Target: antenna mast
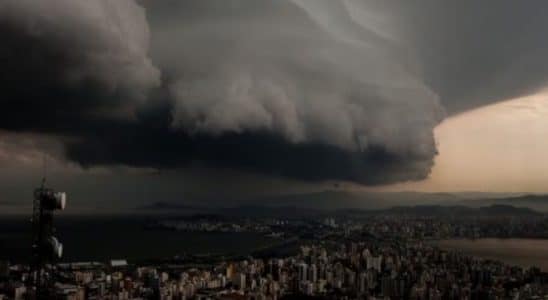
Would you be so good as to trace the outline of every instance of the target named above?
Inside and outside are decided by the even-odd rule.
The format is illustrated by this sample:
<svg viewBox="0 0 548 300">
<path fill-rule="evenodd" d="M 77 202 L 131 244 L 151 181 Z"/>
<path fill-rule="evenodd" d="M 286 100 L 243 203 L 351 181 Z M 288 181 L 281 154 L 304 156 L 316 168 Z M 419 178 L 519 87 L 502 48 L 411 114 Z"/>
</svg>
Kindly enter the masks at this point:
<svg viewBox="0 0 548 300">
<path fill-rule="evenodd" d="M 35 294 L 34 299 L 53 299 L 54 274 L 56 270 L 55 261 L 62 257 L 63 246 L 54 235 L 55 231 L 53 224 L 53 211 L 64 209 L 66 201 L 66 194 L 58 192 L 46 187 L 47 163 L 46 156 L 44 153 L 44 165 L 42 182 L 40 187 L 34 190 L 32 225 L 32 243 L 31 272 L 30 285 Z"/>
<path fill-rule="evenodd" d="M 41 186 L 42 188 L 46 188 L 45 187 L 47 172 L 47 156 L 45 152 L 43 155 L 43 174 Z"/>
</svg>

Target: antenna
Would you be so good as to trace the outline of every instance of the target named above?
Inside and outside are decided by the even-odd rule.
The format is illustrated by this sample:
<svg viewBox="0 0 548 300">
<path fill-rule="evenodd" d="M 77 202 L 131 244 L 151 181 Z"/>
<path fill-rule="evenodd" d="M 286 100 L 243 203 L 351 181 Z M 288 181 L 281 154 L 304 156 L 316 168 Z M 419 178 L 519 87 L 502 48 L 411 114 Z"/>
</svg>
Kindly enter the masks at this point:
<svg viewBox="0 0 548 300">
<path fill-rule="evenodd" d="M 42 300 L 52 299 L 53 295 L 52 291 L 57 273 L 56 261 L 62 257 L 63 251 L 63 246 L 54 235 L 55 231 L 53 220 L 54 210 L 64 210 L 66 202 L 66 194 L 61 192 L 56 192 L 52 189 L 46 187 L 47 163 L 47 156 L 44 152 L 43 161 L 43 175 L 41 187 L 34 190 L 32 226 L 31 269 L 29 283 L 31 290 L 34 291 L 35 299 Z"/>
<path fill-rule="evenodd" d="M 44 188 L 45 187 L 47 171 L 47 154 L 45 153 L 43 153 L 43 171 L 42 184 L 42 188 Z"/>
</svg>

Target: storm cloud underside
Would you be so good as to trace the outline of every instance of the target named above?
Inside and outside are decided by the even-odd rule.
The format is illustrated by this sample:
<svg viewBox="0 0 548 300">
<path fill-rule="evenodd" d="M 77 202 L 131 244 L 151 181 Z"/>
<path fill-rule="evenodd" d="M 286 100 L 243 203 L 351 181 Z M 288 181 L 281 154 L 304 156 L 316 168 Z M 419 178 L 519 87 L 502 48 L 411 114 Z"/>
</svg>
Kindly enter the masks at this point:
<svg viewBox="0 0 548 300">
<path fill-rule="evenodd" d="M 451 113 L 503 99 L 507 95 L 530 92 L 545 83 L 543 63 L 533 64 L 548 44 L 530 28 L 544 24 L 540 7 L 513 11 L 512 3 L 503 1 L 495 9 L 497 18 L 486 19 L 491 10 L 463 0 L 452 10 L 434 1 L 419 5 L 406 2 L 397 6 L 378 1 L 337 1 L 315 0 L 273 1 L 216 0 L 156 1 L 88 1 L 48 0 L 38 5 L 30 0 L 9 0 L 0 4 L 0 30 L 3 40 L 0 50 L 0 128 L 8 131 L 50 134 L 63 142 L 66 158 L 84 166 L 111 165 L 176 169 L 191 166 L 238 169 L 307 180 L 337 179 L 372 184 L 424 179 L 429 173 L 436 151 L 432 130 L 444 117 L 444 107 Z M 527 19 L 527 23 L 516 28 L 506 25 L 506 36 L 528 32 L 520 46 L 506 44 L 498 32 L 509 17 Z M 508 84 L 508 79 L 527 68 L 532 71 Z M 481 70 L 473 60 L 483 55 L 488 62 Z M 482 45 L 486 29 L 494 32 Z M 483 30 L 474 31 L 474 23 Z"/>
</svg>

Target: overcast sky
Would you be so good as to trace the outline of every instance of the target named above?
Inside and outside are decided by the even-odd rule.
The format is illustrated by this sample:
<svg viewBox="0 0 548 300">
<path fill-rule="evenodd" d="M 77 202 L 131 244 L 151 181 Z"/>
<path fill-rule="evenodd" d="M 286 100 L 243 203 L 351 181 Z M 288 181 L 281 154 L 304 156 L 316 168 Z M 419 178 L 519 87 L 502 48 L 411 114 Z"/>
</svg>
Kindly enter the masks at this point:
<svg viewBox="0 0 548 300">
<path fill-rule="evenodd" d="M 548 4 L 541 1 L 494 1 L 268 0 L 44 0 L 5 0 L 0 3 L 0 203 L 21 202 L 42 175 L 44 153 L 47 157 L 51 184 L 73 192 L 80 206 L 115 205 L 117 199 L 146 203 L 151 198 L 169 201 L 234 198 L 268 194 L 323 190 L 338 182 L 365 190 L 490 191 L 548 192 L 548 169 L 546 153 L 548 64 L 547 53 Z"/>
</svg>

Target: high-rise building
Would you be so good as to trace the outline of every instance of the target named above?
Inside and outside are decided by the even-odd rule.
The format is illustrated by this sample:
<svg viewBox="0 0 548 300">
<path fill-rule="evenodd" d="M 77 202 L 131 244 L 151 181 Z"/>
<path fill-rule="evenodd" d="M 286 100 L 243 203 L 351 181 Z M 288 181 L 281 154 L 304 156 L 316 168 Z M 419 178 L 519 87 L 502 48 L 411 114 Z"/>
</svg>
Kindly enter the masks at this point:
<svg viewBox="0 0 548 300">
<path fill-rule="evenodd" d="M 3 278 L 4 279 L 9 277 L 9 262 L 7 261 L 0 261 L 0 282 Z"/>
<path fill-rule="evenodd" d="M 378 271 L 379 273 L 381 270 L 382 260 L 382 256 L 375 257 L 373 256 L 369 256 L 366 258 L 367 268 L 368 269 L 374 269 Z"/>
<path fill-rule="evenodd" d="M 310 282 L 306 283 L 305 284 L 305 294 L 309 295 L 313 295 L 314 293 L 314 284 Z"/>
<path fill-rule="evenodd" d="M 365 293 L 367 289 L 367 277 L 365 272 L 361 272 L 358 277 L 358 292 L 361 294 Z"/>
<path fill-rule="evenodd" d="M 228 265 L 226 271 L 226 276 L 228 280 L 233 280 L 234 272 L 234 265 L 235 264 L 231 263 L 229 264 Z"/>
<path fill-rule="evenodd" d="M 307 271 L 308 267 L 306 263 L 302 263 L 298 265 L 298 280 L 301 282 L 303 282 L 307 280 Z"/>
<path fill-rule="evenodd" d="M 27 290 L 25 286 L 19 286 L 14 289 L 14 299 L 17 300 L 24 300 L 27 292 Z"/>
<path fill-rule="evenodd" d="M 242 273 L 239 273 L 237 277 L 237 284 L 241 291 L 246 289 L 246 275 Z"/>
<path fill-rule="evenodd" d="M 311 282 L 314 283 L 316 282 L 318 278 L 317 274 L 318 274 L 317 268 L 315 264 L 311 264 L 311 265 L 308 271 L 308 275 L 307 279 Z"/>
</svg>

